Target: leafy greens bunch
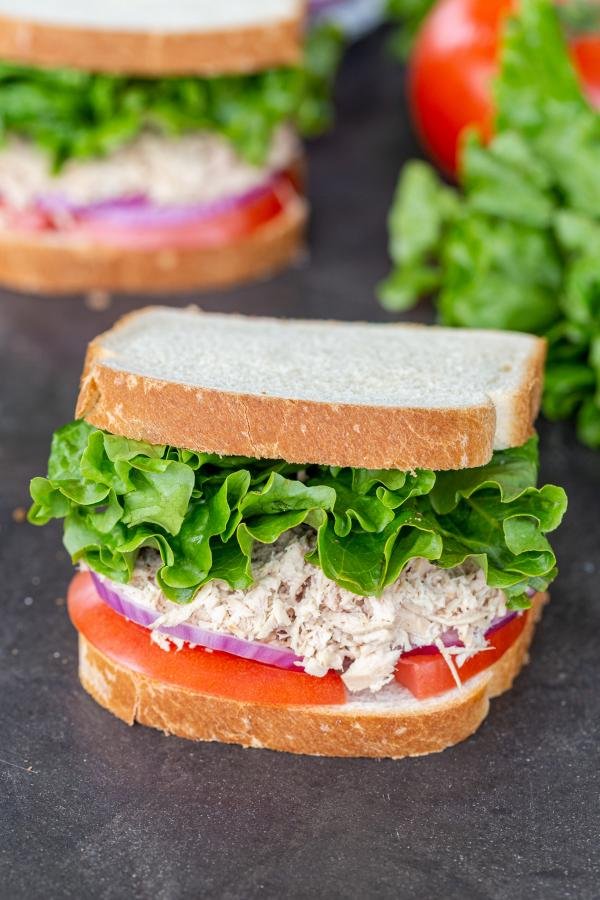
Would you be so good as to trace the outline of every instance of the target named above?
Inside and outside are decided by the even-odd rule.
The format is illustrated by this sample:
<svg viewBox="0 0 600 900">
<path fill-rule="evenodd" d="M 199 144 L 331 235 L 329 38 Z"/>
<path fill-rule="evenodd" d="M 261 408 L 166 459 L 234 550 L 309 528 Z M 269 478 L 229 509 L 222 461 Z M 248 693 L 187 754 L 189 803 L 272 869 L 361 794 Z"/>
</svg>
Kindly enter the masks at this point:
<svg viewBox="0 0 600 900">
<path fill-rule="evenodd" d="M 413 43 L 422 23 L 435 4 L 436 0 L 388 0 L 387 11 L 390 19 L 399 23 L 396 31 L 392 36 L 391 45 L 392 51 L 400 60 L 407 60 Z"/>
<path fill-rule="evenodd" d="M 376 595 L 396 580 L 411 558 L 424 557 L 447 569 L 472 558 L 486 573 L 488 584 L 506 590 L 512 608 L 529 605 L 525 589 L 543 590 L 555 574 L 555 556 L 544 534 L 559 525 L 567 503 L 563 489 L 549 485 L 537 489 L 537 441 L 534 437 L 524 447 L 497 452 L 487 466 L 454 472 L 373 470 L 291 465 L 284 462 L 220 456 L 143 443 L 109 434 L 77 420 L 54 434 L 47 477 L 32 479 L 30 521 L 41 525 L 52 519 L 65 519 L 64 542 L 74 561 L 83 560 L 97 572 L 119 582 L 128 582 L 141 547 L 158 549 L 163 563 L 157 578 L 166 597 L 180 603 L 189 602 L 202 584 L 220 578 L 235 588 L 246 589 L 253 583 L 251 559 L 254 542 L 273 543 L 283 533 L 304 524 L 315 530 L 317 543 L 308 559 L 342 587 L 361 595 Z"/>
<path fill-rule="evenodd" d="M 380 288 L 380 300 L 390 310 L 410 309 L 423 294 L 435 294 L 441 322 L 448 325 L 530 331 L 548 337 L 549 349 L 543 409 L 551 420 L 576 416 L 579 438 L 590 447 L 600 448 L 600 114 L 585 100 L 567 50 L 559 19 L 551 0 L 521 0 L 519 12 L 508 21 L 503 43 L 500 74 L 495 86 L 497 113 L 496 136 L 485 148 L 474 134 L 468 135 L 462 149 L 460 193 L 442 183 L 432 168 L 421 162 L 409 163 L 401 177 L 390 216 L 390 253 L 396 268 Z"/>
<path fill-rule="evenodd" d="M 278 68 L 254 74 L 205 78 L 181 77 L 145 78 L 106 74 L 93 74 L 78 70 L 33 68 L 10 63 L 0 63 L 0 139 L 15 134 L 27 138 L 48 153 L 55 172 L 71 159 L 84 159 L 107 155 L 132 139 L 145 128 L 152 127 L 172 136 L 191 131 L 209 130 L 227 138 L 243 158 L 259 166 L 265 161 L 275 127 L 291 120 L 305 136 L 312 136 L 326 130 L 332 118 L 331 90 L 342 49 L 342 34 L 331 25 L 313 30 L 308 38 L 303 66 L 295 68 Z"/>
</svg>

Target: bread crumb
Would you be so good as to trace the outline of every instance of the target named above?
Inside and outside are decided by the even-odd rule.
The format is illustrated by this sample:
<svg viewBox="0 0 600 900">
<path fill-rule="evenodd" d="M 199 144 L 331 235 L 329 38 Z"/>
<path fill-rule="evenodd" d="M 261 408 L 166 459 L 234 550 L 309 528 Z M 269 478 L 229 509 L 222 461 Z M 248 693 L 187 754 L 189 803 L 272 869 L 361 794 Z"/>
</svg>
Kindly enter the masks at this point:
<svg viewBox="0 0 600 900">
<path fill-rule="evenodd" d="M 62 597 L 57 597 L 54 602 L 56 606 L 60 607 L 65 605 L 65 599 Z"/>
<path fill-rule="evenodd" d="M 85 298 L 85 304 L 88 309 L 95 311 L 103 311 L 109 308 L 112 302 L 112 297 L 106 290 L 96 289 L 88 292 Z"/>
<path fill-rule="evenodd" d="M 12 512 L 12 518 L 14 522 L 19 524 L 24 522 L 26 519 L 27 513 L 24 507 L 16 507 Z"/>
</svg>

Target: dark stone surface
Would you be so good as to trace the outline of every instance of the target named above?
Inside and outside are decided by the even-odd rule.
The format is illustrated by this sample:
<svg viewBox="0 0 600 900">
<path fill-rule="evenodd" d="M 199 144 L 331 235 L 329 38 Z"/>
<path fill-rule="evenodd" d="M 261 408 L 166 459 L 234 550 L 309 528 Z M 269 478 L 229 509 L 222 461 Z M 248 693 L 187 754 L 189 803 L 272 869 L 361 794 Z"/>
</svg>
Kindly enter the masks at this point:
<svg viewBox="0 0 600 900">
<path fill-rule="evenodd" d="M 543 478 L 565 484 L 572 502 L 566 523 L 554 539 L 562 570 L 535 642 L 533 660 L 510 694 L 494 702 L 489 719 L 472 739 L 439 755 L 400 762 L 314 759 L 215 745 L 196 745 L 138 727 L 129 729 L 97 706 L 80 688 L 76 676 L 76 640 L 62 604 L 71 570 L 56 527 L 37 529 L 13 521 L 13 510 L 26 506 L 28 477 L 44 472 L 51 430 L 71 418 L 86 341 L 140 301 L 115 299 L 107 312 L 94 313 L 77 300 L 47 300 L 3 295 L 0 299 L 1 554 L 4 589 L 0 652 L 0 891 L 2 898 L 220 898 L 339 897 L 582 900 L 600 896 L 598 841 L 598 724 L 600 709 L 597 671 L 600 457 L 576 445 L 570 426 L 543 426 Z M 406 125 L 400 72 L 380 55 L 377 39 L 353 50 L 341 80 L 338 130 L 311 149 L 314 214 L 312 264 L 266 284 L 201 299 L 205 308 L 291 315 L 384 318 L 373 299 L 373 284 L 386 272 L 385 217 L 398 166 L 417 150 Z"/>
</svg>

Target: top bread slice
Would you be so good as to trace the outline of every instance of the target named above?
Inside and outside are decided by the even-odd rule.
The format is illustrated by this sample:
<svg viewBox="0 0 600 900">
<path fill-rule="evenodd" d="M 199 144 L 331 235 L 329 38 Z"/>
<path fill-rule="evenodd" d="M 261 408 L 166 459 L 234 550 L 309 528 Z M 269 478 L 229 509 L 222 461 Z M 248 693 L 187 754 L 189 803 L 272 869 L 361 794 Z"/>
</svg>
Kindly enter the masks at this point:
<svg viewBox="0 0 600 900">
<path fill-rule="evenodd" d="M 425 468 L 441 470 L 480 466 L 490 461 L 493 450 L 522 445 L 530 435 L 540 400 L 546 344 L 540 339 L 519 333 L 451 329 L 410 325 L 301 321 L 202 313 L 197 310 L 150 307 L 122 318 L 113 329 L 96 338 L 89 346 L 75 415 L 102 429 L 126 437 L 200 451 L 328 465 L 409 470 Z"/>
<path fill-rule="evenodd" d="M 155 76 L 236 74 L 295 64 L 301 58 L 305 9 L 305 0 L 170 0 L 105 0 L 101 3 L 83 3 L 78 0 L 0 0 L 0 59 L 45 67 L 66 67 L 95 72 Z"/>
</svg>

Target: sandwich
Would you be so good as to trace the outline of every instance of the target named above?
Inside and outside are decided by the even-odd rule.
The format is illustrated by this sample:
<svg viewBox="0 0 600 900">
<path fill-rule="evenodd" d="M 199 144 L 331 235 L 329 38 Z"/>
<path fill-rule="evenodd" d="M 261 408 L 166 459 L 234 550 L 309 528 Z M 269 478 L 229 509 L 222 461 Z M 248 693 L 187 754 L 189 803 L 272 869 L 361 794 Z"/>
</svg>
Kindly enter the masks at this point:
<svg viewBox="0 0 600 900">
<path fill-rule="evenodd" d="M 304 4 L 299 0 L 238 1 L 218 4 L 202 0 L 177 0 L 173 3 L 108 0 L 100 5 L 24 0 L 0 0 L 0 283 L 20 290 L 63 293 L 102 289 L 120 291 L 166 291 L 223 286 L 266 275 L 286 266 L 301 253 L 308 208 L 303 197 L 303 150 L 299 135 L 319 134 L 330 120 L 330 88 L 340 51 L 341 36 L 335 28 L 324 26 L 304 36 Z"/>
<path fill-rule="evenodd" d="M 312 23 L 332 22 L 339 26 L 347 37 L 351 39 L 357 39 L 365 35 L 383 22 L 386 9 L 386 0 L 309 0 L 309 16 Z"/>
<path fill-rule="evenodd" d="M 538 408 L 545 348 L 542 340 L 525 334 L 465 331 L 424 326 L 292 321 L 208 314 L 192 310 L 149 308 L 127 316 L 89 345 L 74 420 L 54 434 L 47 477 L 32 479 L 31 523 L 64 519 L 64 545 L 79 568 L 68 592 L 68 610 L 79 635 L 79 675 L 84 688 L 103 706 L 130 725 L 136 721 L 179 736 L 317 755 L 398 757 L 436 752 L 469 736 L 487 715 L 490 698 L 508 689 L 524 663 L 557 563 L 546 534 L 559 526 L 567 502 L 561 487 L 537 486 L 538 446 L 532 423 Z"/>
</svg>

